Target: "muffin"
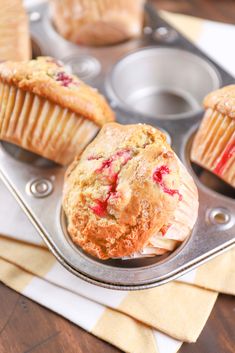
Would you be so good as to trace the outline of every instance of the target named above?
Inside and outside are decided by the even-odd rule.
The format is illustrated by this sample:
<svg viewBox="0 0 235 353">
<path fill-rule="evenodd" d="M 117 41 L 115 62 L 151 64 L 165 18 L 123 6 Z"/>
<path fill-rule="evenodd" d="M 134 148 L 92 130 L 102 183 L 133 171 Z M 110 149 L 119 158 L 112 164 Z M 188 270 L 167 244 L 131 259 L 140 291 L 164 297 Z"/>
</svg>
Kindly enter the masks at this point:
<svg viewBox="0 0 235 353">
<path fill-rule="evenodd" d="M 191 152 L 191 160 L 197 164 L 205 168 L 213 173 L 235 188 L 235 85 L 230 85 L 211 93 L 204 99 L 205 113 L 204 117 L 194 139 Z"/>
<path fill-rule="evenodd" d="M 105 125 L 94 140 L 72 164 L 66 173 L 63 194 L 63 207 L 67 220 L 67 229 L 74 243 L 78 245 L 86 252 L 100 259 L 136 257 L 157 255 L 175 249 L 190 233 L 197 219 L 198 207 L 198 196 L 196 187 L 193 180 L 166 141 L 165 135 L 160 131 L 150 126 L 142 124 L 124 126 L 114 123 L 110 123 Z"/>
<path fill-rule="evenodd" d="M 0 61 L 9 60 L 29 60 L 31 56 L 31 49 L 29 29 L 28 22 L 28 18 L 24 8 L 21 0 L 0 0 L 0 53 Z"/>
<path fill-rule="evenodd" d="M 80 153 L 95 135 L 101 126 L 106 123 L 114 120 L 114 115 L 103 96 L 99 94 L 96 90 L 83 83 L 80 79 L 73 75 L 66 73 L 64 67 L 54 59 L 49 57 L 41 57 L 27 62 L 3 62 L 0 66 L 0 139 L 11 142 L 40 155 L 63 165 L 70 163 L 76 155 Z"/>
<path fill-rule="evenodd" d="M 94 45 L 96 46 L 114 44 L 131 38 L 140 36 L 143 24 L 143 8 L 145 0 L 59 0 L 51 0 L 51 12 L 53 22 L 58 32 L 65 38 L 77 44 L 88 45 Z"/>
</svg>

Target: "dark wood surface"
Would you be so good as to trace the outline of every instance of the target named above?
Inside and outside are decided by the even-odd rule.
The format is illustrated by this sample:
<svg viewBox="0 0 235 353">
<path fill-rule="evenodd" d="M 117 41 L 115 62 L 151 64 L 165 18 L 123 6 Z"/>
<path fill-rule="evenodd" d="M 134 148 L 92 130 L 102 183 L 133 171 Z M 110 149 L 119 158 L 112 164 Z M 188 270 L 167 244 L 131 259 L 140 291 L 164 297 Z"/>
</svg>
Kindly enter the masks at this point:
<svg viewBox="0 0 235 353">
<path fill-rule="evenodd" d="M 228 23 L 235 24 L 235 0 L 152 0 L 153 3 L 156 4 L 157 8 L 162 9 L 173 12 L 186 14 L 187 15 L 191 15 L 207 19 Z"/>
<path fill-rule="evenodd" d="M 100 353 L 117 353 L 121 351 L 114 347 L 89 334 L 63 318 L 17 293 L 0 283 L 0 352 L 3 353 Z M 235 302 L 234 297 L 226 295 L 220 295 L 218 300 L 203 331 L 196 344 L 184 344 L 178 353 L 235 353 Z"/>
<path fill-rule="evenodd" d="M 121 351 L 91 335 L 57 315 L 0 284 L 0 353 L 108 353 L 117 353 Z M 235 300 L 232 296 L 220 295 L 218 300 L 204 329 L 196 344 L 184 344 L 179 353 L 235 353 Z M 235 23 L 235 0 L 153 0 L 158 8 L 187 14 L 229 23 Z"/>
</svg>

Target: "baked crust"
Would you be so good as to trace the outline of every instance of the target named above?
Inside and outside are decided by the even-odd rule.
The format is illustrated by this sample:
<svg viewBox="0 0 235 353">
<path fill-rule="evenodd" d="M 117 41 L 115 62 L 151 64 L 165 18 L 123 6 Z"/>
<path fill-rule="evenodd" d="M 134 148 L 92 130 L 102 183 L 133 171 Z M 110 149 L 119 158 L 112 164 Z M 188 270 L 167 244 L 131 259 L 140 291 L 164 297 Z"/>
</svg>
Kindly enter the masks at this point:
<svg viewBox="0 0 235 353">
<path fill-rule="evenodd" d="M 54 59 L 49 57 L 38 57 L 36 60 L 17 62 L 8 61 L 0 64 L 0 80 L 9 84 L 17 86 L 19 88 L 45 98 L 55 103 L 64 108 L 67 108 L 76 113 L 92 121 L 99 126 L 114 120 L 114 114 L 103 96 L 97 92 L 97 90 L 87 85 L 78 78 L 76 76 L 66 73 L 64 67 Z"/>
<path fill-rule="evenodd" d="M 235 118 L 235 85 L 230 85 L 222 88 L 218 90 L 212 92 L 206 96 L 204 100 L 204 104 L 205 108 L 210 108 L 217 111 L 222 114 L 229 116 L 231 118 Z"/>
<path fill-rule="evenodd" d="M 31 56 L 31 48 L 29 31 L 28 18 L 24 8 L 21 0 L 0 0 L 0 61 L 9 60 L 29 60 Z"/>
<path fill-rule="evenodd" d="M 104 259 L 128 256 L 142 249 L 154 232 L 158 232 L 172 216 L 181 201 L 181 196 L 178 191 L 180 185 L 179 164 L 176 156 L 167 143 L 164 134 L 151 126 L 139 124 L 123 126 L 115 123 L 111 123 L 104 126 L 96 138 L 85 150 L 79 159 L 74 161 L 66 173 L 63 194 L 63 206 L 68 222 L 68 231 L 73 241 L 93 256 Z"/>
</svg>

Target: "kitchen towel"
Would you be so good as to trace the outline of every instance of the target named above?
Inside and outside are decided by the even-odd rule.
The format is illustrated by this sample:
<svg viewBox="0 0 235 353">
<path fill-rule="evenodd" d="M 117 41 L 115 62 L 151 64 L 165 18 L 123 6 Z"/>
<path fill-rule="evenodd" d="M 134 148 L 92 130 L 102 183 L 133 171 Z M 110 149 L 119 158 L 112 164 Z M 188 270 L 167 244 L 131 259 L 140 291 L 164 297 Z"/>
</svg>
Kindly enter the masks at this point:
<svg viewBox="0 0 235 353">
<path fill-rule="evenodd" d="M 175 353 L 179 348 L 182 341 L 192 342 L 196 340 L 202 329 L 214 305 L 218 291 L 235 294 L 235 273 L 232 265 L 235 258 L 235 251 L 231 250 L 199 268 L 187 274 L 177 281 L 169 283 L 163 286 L 145 291 L 127 292 L 109 290 L 91 285 L 77 278 L 64 269 L 47 250 L 43 245 L 38 235 L 5 187 L 1 183 L 0 188 L 0 233 L 4 236 L 0 236 L 0 278 L 5 284 L 67 318 L 92 333 L 127 352 L 145 352 Z M 232 54 L 229 48 L 223 50 L 230 55 L 230 59 L 225 62 L 220 60 L 218 38 L 214 36 L 221 31 L 229 36 L 235 33 L 234 27 L 177 15 L 162 13 L 168 20 L 173 22 L 176 27 L 189 35 L 203 50 L 209 40 L 207 48 L 211 47 L 210 55 L 225 66 L 232 74 Z M 213 45 L 216 41 L 217 48 L 216 53 L 213 53 Z"/>
</svg>

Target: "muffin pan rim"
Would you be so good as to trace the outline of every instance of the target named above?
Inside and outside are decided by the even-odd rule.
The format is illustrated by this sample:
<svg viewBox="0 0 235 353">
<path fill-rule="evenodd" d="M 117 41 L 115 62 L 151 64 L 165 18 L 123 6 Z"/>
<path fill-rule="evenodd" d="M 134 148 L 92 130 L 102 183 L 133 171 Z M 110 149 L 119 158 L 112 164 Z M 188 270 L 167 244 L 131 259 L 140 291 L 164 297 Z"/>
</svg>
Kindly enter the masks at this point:
<svg viewBox="0 0 235 353">
<path fill-rule="evenodd" d="M 116 106 L 126 110 L 130 113 L 137 114 L 143 118 L 147 116 L 154 120 L 154 116 L 137 111 L 133 111 L 128 104 L 123 101 L 123 100 L 115 90 L 114 85 L 112 83 L 115 72 L 119 65 L 124 65 L 124 61 L 131 59 L 131 57 L 144 51 L 143 56 L 149 51 L 151 51 L 155 49 L 161 51 L 176 51 L 184 53 L 188 56 L 190 56 L 194 61 L 199 60 L 203 66 L 207 66 L 208 71 L 214 75 L 213 79 L 214 89 L 219 88 L 222 82 L 221 75 L 217 68 L 208 58 L 200 56 L 188 50 L 183 48 L 156 45 L 151 45 L 132 50 L 128 53 L 120 58 L 116 63 L 115 61 L 113 68 L 109 72 L 106 78 L 105 83 L 105 89 L 108 95 L 112 101 Z M 156 114 L 158 120 L 165 120 L 190 119 L 203 112 L 203 106 L 201 108 L 187 112 L 172 114 Z M 214 81 L 217 80 L 217 82 Z"/>
</svg>

